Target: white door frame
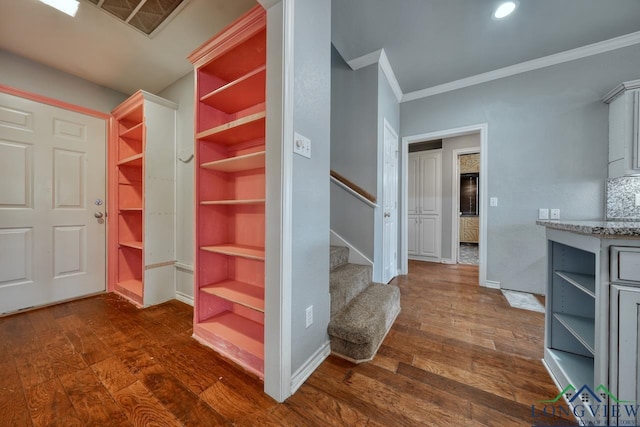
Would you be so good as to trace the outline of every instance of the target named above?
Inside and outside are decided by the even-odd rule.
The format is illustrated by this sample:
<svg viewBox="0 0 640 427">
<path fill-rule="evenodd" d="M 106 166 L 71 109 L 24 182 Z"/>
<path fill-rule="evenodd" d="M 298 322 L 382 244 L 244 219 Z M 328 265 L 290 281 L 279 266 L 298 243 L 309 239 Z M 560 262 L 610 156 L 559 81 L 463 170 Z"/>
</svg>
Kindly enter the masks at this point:
<svg viewBox="0 0 640 427">
<path fill-rule="evenodd" d="M 401 190 L 402 200 L 400 218 L 402 222 L 401 241 L 401 274 L 408 274 L 407 222 L 408 208 L 407 198 L 408 192 L 408 148 L 409 144 L 428 140 L 449 138 L 471 134 L 480 132 L 480 169 L 487 172 L 488 156 L 488 123 L 484 123 L 468 126 L 403 137 L 402 144 L 401 168 L 402 172 L 402 185 Z M 487 219 L 488 197 L 486 173 L 484 179 L 480 180 L 480 233 L 479 256 L 479 282 L 481 286 L 487 287 Z"/>
<path fill-rule="evenodd" d="M 383 231 L 383 269 L 382 267 L 383 282 L 387 283 L 398 274 L 398 261 L 397 257 L 398 241 L 397 229 L 398 223 L 398 204 L 397 181 L 396 180 L 395 199 L 395 208 L 392 208 L 391 218 L 395 218 L 395 228 L 391 242 L 385 241 L 385 234 Z M 384 137 L 384 132 L 388 131 L 395 140 L 396 151 L 394 156 L 395 160 L 396 178 L 397 179 L 398 163 L 398 135 L 386 118 L 383 118 L 383 144 L 386 146 L 386 141 Z M 393 259 L 393 268 L 390 273 L 391 277 L 384 277 L 384 273 L 386 269 L 386 260 L 384 255 L 386 250 L 392 250 L 390 255 Z M 381 204 L 383 215 L 386 213 L 385 208 L 387 204 L 386 195 L 386 189 L 383 184 L 383 199 Z M 386 158 L 383 162 L 383 176 L 386 171 L 385 169 Z M 383 148 L 383 155 L 386 155 L 386 147 Z M 382 221 L 384 227 L 384 215 Z M 385 182 L 384 175 L 383 177 L 383 183 Z M 395 252 L 395 258 L 393 255 Z"/>
<path fill-rule="evenodd" d="M 452 251 L 451 258 L 452 264 L 457 264 L 459 259 L 459 229 L 460 219 L 459 210 L 460 200 L 459 193 L 460 189 L 459 166 L 459 155 L 480 153 L 479 147 L 473 147 L 469 148 L 454 149 L 452 152 L 452 209 L 452 230 L 451 237 L 452 241 L 451 245 Z"/>
</svg>

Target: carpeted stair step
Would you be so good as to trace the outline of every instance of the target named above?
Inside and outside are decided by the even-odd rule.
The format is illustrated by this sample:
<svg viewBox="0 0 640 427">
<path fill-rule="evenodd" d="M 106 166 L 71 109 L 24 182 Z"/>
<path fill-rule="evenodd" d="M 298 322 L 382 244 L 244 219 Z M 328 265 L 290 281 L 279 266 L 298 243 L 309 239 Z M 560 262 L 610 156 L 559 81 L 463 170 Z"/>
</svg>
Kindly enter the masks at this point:
<svg viewBox="0 0 640 427">
<path fill-rule="evenodd" d="M 331 341 L 331 350 L 340 356 L 357 363 L 371 360 L 391 327 L 400 310 L 400 292 L 398 286 L 372 283 L 346 306 L 337 316 L 332 316 L 328 329 Z"/>
<path fill-rule="evenodd" d="M 347 247 L 335 246 L 330 246 L 330 271 L 332 271 L 336 268 L 340 267 L 348 262 L 349 250 Z"/>
<path fill-rule="evenodd" d="M 347 263 L 335 268 L 330 274 L 331 319 L 338 314 L 348 303 L 371 284 L 372 274 L 372 266 L 367 266 Z"/>
</svg>

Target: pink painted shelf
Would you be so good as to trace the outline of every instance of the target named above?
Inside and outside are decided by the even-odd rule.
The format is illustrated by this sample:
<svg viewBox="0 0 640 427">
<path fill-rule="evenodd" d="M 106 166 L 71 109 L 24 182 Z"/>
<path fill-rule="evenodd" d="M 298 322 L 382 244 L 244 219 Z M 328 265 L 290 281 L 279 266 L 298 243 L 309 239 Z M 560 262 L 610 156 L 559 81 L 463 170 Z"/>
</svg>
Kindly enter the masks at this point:
<svg viewBox="0 0 640 427">
<path fill-rule="evenodd" d="M 141 250 L 143 249 L 143 243 L 140 241 L 130 241 L 126 242 L 119 242 L 120 246 L 136 249 Z"/>
<path fill-rule="evenodd" d="M 121 160 L 116 164 L 119 166 L 142 166 L 144 155 L 140 153 L 128 157 Z"/>
<path fill-rule="evenodd" d="M 202 205 L 251 205 L 264 204 L 266 199 L 239 199 L 237 200 L 208 200 L 199 202 Z"/>
<path fill-rule="evenodd" d="M 226 245 L 205 246 L 201 247 L 202 250 L 210 252 L 233 256 L 243 257 L 244 258 L 258 260 L 265 260 L 265 253 L 264 248 L 252 247 L 243 245 L 225 244 Z"/>
<path fill-rule="evenodd" d="M 203 292 L 223 298 L 227 300 L 244 306 L 260 312 L 264 312 L 264 288 L 234 280 L 226 280 L 199 288 Z"/>
<path fill-rule="evenodd" d="M 118 210 L 122 213 L 142 213 L 143 210 L 142 207 L 130 207 L 124 208 L 126 207 L 122 207 Z"/>
<path fill-rule="evenodd" d="M 223 172 L 237 172 L 261 168 L 265 168 L 265 151 L 259 152 L 233 157 L 201 164 L 200 167 L 207 169 Z"/>
<path fill-rule="evenodd" d="M 263 325 L 231 312 L 224 312 L 200 323 L 200 327 L 204 328 L 208 331 L 218 336 L 223 337 L 227 341 L 254 355 L 260 359 L 264 359 L 264 338 Z"/>
<path fill-rule="evenodd" d="M 228 114 L 233 114 L 257 104 L 264 102 L 265 95 L 266 69 L 264 65 L 227 84 L 201 97 L 200 101 L 204 103 Z"/>
<path fill-rule="evenodd" d="M 265 136 L 265 124 L 266 112 L 262 111 L 212 128 L 196 134 L 196 139 L 204 141 L 213 142 L 225 145 L 230 145 L 257 139 Z"/>
<path fill-rule="evenodd" d="M 131 139 L 137 141 L 141 141 L 143 137 L 143 132 L 144 124 L 140 123 L 120 133 L 120 138 Z"/>
</svg>

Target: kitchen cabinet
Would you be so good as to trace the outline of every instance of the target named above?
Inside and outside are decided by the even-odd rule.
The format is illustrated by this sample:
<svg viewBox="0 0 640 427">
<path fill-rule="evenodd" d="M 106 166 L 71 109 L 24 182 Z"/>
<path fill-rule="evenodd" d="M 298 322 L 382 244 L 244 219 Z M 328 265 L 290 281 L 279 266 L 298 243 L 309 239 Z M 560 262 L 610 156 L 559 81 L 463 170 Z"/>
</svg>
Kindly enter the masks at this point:
<svg viewBox="0 0 640 427">
<path fill-rule="evenodd" d="M 640 174 L 640 80 L 635 80 L 618 85 L 604 97 L 603 101 L 609 105 L 609 146 L 608 175 L 610 179 L 626 175 Z"/>
<path fill-rule="evenodd" d="M 430 150 L 409 154 L 408 175 L 408 253 L 410 259 L 433 261 L 439 261 L 441 254 L 441 245 L 442 197 L 441 174 L 442 150 Z"/>
<path fill-rule="evenodd" d="M 459 241 L 462 243 L 479 243 L 479 216 L 460 216 L 459 235 Z"/>
<path fill-rule="evenodd" d="M 175 137 L 177 104 L 143 91 L 139 91 L 112 111 L 111 128 L 108 156 L 109 189 L 108 230 L 109 264 L 108 278 L 109 290 L 118 293 L 140 307 L 146 307 L 175 298 L 174 264 L 175 202 Z"/>
</svg>

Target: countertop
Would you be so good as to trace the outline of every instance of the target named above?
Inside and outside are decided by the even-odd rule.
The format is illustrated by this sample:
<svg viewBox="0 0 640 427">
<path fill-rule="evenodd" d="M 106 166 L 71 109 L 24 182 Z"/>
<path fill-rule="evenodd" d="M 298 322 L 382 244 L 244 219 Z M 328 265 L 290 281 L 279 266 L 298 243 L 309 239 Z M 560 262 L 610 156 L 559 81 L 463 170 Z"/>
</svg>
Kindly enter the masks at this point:
<svg viewBox="0 0 640 427">
<path fill-rule="evenodd" d="M 536 224 L 554 229 L 563 230 L 581 234 L 591 235 L 604 237 L 633 238 L 640 238 L 640 221 L 576 221 L 554 220 L 537 220 Z"/>
</svg>

